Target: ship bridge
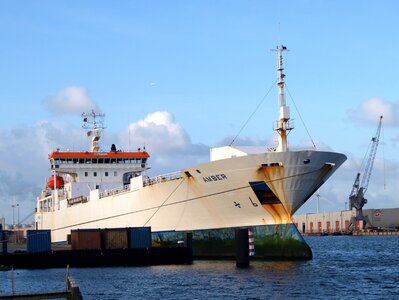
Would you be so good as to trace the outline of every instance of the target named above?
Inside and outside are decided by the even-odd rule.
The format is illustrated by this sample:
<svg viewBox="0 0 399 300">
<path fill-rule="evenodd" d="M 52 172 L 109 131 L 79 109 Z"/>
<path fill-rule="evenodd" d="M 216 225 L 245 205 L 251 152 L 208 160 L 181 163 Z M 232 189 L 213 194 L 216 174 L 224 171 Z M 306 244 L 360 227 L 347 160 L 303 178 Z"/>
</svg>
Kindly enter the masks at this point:
<svg viewBox="0 0 399 300">
<path fill-rule="evenodd" d="M 149 168 L 147 168 L 147 160 L 150 156 L 146 151 L 130 152 L 114 151 L 106 152 L 72 152 L 56 151 L 48 155 L 51 171 L 55 172 L 58 174 L 66 174 L 71 176 L 73 182 L 92 182 L 93 180 L 101 178 L 101 182 L 110 182 L 119 181 L 124 174 L 137 175 Z"/>
</svg>

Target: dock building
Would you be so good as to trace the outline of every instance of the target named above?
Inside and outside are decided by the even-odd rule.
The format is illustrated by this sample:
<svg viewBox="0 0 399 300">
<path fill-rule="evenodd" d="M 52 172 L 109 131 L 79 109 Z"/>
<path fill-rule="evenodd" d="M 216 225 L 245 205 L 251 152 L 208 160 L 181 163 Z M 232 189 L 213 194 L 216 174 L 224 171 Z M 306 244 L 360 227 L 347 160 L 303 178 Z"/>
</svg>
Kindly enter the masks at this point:
<svg viewBox="0 0 399 300">
<path fill-rule="evenodd" d="M 356 216 L 356 210 L 343 210 L 345 211 L 332 212 L 312 213 L 296 215 L 293 216 L 293 222 L 302 234 L 319 234 L 324 233 L 328 234 L 341 233 L 346 233 L 350 231 L 351 218 Z M 367 209 L 363 210 L 364 216 L 367 216 L 371 223 L 370 227 L 375 230 L 381 229 L 382 230 L 399 230 L 399 208 L 389 208 L 385 209 Z M 357 221 L 354 225 L 354 230 L 362 230 L 362 222 Z"/>
</svg>

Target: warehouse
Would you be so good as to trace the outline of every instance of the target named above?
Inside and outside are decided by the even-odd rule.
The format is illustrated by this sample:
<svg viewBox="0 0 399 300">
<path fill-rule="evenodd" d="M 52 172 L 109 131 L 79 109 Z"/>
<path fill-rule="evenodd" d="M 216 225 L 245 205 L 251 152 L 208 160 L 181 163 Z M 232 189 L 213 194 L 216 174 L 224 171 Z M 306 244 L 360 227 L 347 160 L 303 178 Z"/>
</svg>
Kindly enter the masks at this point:
<svg viewBox="0 0 399 300">
<path fill-rule="evenodd" d="M 350 231 L 349 227 L 351 223 L 351 218 L 356 216 L 356 210 L 348 211 L 312 213 L 293 216 L 293 222 L 302 234 L 319 234 L 324 233 L 328 234 L 341 233 L 346 233 Z M 367 217 L 370 220 L 371 224 L 366 226 L 378 230 L 378 229 L 391 230 L 399 230 L 399 208 L 391 208 L 389 209 L 367 209 L 363 210 L 363 215 Z M 354 225 L 356 230 L 363 230 L 361 222 L 357 221 Z"/>
</svg>

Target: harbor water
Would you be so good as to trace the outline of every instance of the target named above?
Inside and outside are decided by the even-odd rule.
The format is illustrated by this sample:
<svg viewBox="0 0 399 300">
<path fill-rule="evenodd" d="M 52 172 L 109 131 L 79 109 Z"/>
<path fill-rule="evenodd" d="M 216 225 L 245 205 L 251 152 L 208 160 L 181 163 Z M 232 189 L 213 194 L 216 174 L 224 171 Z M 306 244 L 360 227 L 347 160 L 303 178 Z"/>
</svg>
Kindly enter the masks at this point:
<svg viewBox="0 0 399 300">
<path fill-rule="evenodd" d="M 191 265 L 179 265 L 140 267 L 92 268 L 70 269 L 70 273 L 78 284 L 85 299 L 221 299 L 299 299 L 317 299 L 321 298 L 334 299 L 356 298 L 375 299 L 399 299 L 399 236 L 323 236 L 323 237 L 305 237 L 313 252 L 314 258 L 309 261 L 252 261 L 249 268 L 237 269 L 234 261 L 196 261 Z M 15 292 L 27 292 L 51 290 L 61 290 L 65 288 L 65 269 L 51 269 L 47 270 L 15 270 Z M 11 271 L 0 272 L 0 295 L 11 293 Z"/>
</svg>

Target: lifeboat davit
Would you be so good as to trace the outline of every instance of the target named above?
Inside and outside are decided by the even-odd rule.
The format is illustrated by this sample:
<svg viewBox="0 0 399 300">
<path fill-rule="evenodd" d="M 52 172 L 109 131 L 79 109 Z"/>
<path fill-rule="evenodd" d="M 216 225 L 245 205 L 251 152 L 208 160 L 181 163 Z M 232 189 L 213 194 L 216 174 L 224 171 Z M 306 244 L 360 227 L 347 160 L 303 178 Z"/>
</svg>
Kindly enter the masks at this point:
<svg viewBox="0 0 399 300">
<path fill-rule="evenodd" d="M 54 189 L 54 184 L 55 186 L 55 188 L 58 189 L 62 188 L 64 185 L 64 181 L 62 177 L 60 176 L 55 176 L 55 181 L 54 179 L 54 175 L 53 175 L 51 176 L 50 176 L 47 183 L 47 187 L 51 189 Z"/>
</svg>

